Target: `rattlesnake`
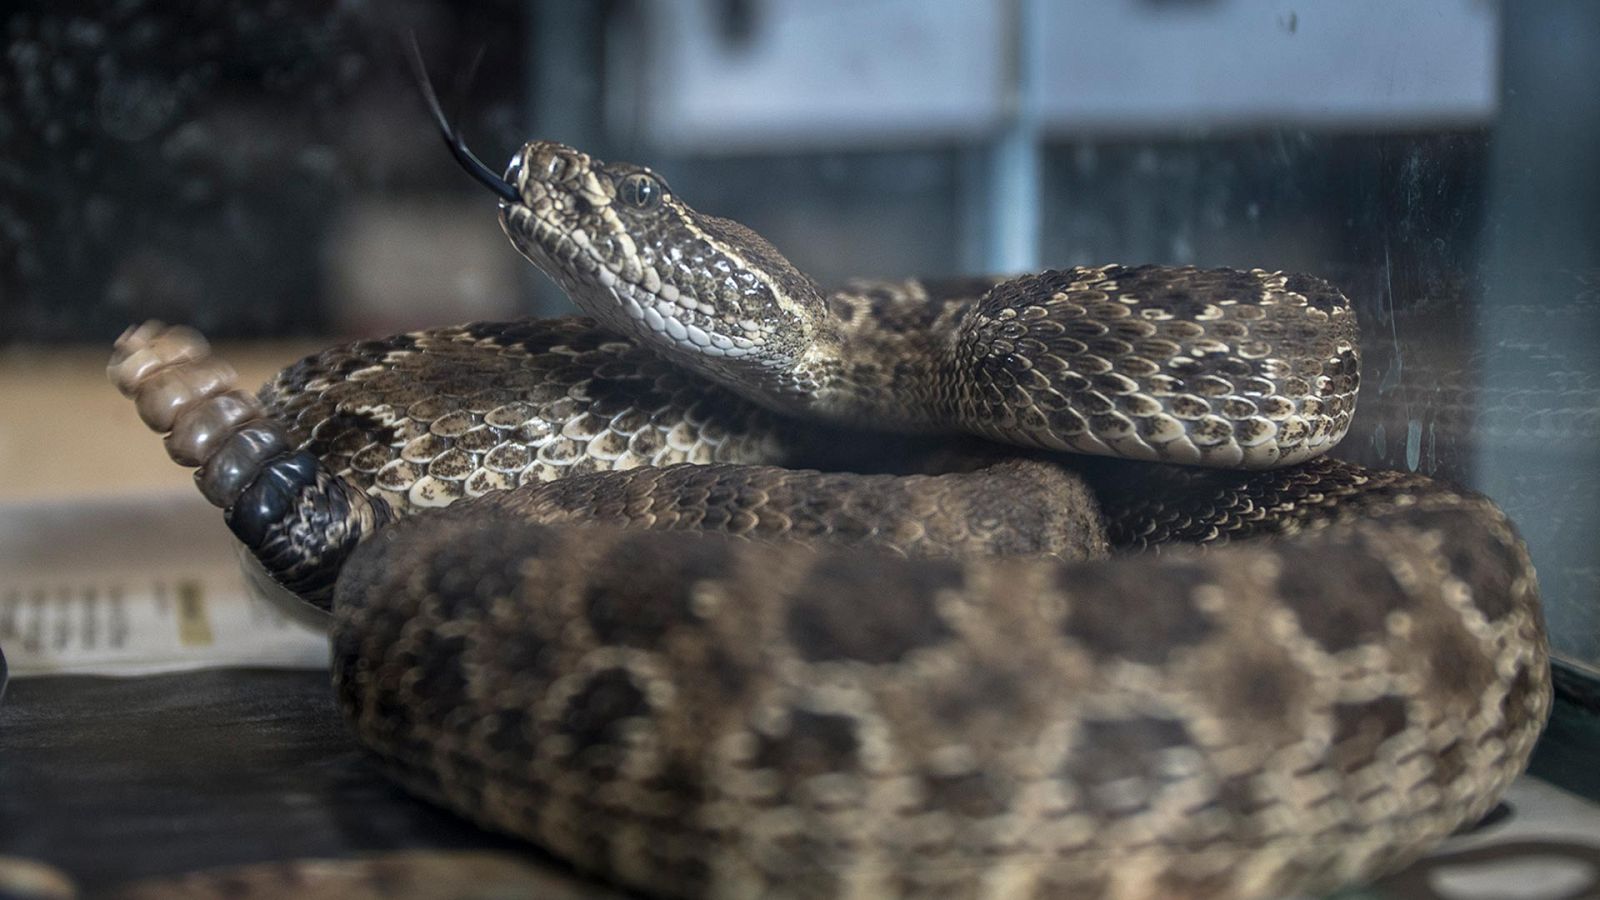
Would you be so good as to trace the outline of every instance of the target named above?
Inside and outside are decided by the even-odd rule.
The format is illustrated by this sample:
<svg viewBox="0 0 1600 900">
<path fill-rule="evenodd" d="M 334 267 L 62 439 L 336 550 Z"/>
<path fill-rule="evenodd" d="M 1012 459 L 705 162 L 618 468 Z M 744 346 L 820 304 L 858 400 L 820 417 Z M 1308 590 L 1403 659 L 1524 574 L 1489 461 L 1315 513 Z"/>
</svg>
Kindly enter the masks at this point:
<svg viewBox="0 0 1600 900">
<path fill-rule="evenodd" d="M 239 391 L 196 333 L 149 324 L 123 335 L 110 373 L 199 483 L 267 575 L 334 616 L 334 685 L 356 735 L 407 788 L 626 886 L 679 896 L 1270 897 L 1362 880 L 1402 864 L 1485 810 L 1524 766 L 1551 702 L 1547 653 L 1534 572 L 1508 520 L 1487 500 L 1413 474 L 1371 471 L 1321 457 L 1348 429 L 1359 378 L 1354 314 L 1340 292 L 1314 277 L 1266 272 L 1106 266 L 952 283 L 868 282 L 827 294 L 748 228 L 692 211 L 655 173 L 542 141 L 525 145 L 502 180 L 452 140 L 458 158 L 501 197 L 501 220 L 513 243 L 593 317 L 442 328 L 332 349 L 287 369 L 256 398 Z M 870 437 L 861 427 L 916 435 L 960 431 L 1027 449 L 972 443 L 908 462 L 914 438 Z M 877 476 L 792 469 L 805 463 L 879 469 Z M 1133 458 L 1071 461 L 1056 450 Z"/>
</svg>

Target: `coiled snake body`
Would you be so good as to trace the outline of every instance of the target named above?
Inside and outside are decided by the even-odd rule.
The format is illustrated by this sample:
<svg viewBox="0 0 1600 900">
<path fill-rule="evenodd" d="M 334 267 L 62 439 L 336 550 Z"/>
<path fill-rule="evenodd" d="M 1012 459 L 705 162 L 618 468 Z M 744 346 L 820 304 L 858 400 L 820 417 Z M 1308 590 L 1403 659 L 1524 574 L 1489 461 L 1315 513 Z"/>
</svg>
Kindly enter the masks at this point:
<svg viewBox="0 0 1600 900">
<path fill-rule="evenodd" d="M 523 148 L 504 177 L 476 173 L 502 197 L 501 220 L 513 242 L 594 319 L 467 325 L 339 347 L 290 367 L 257 398 L 239 392 L 193 332 L 144 325 L 121 339 L 111 374 L 129 395 L 272 578 L 334 614 L 334 685 L 357 736 L 407 788 L 612 880 L 656 893 L 687 896 L 1267 897 L 1331 887 L 1393 869 L 1484 811 L 1524 765 L 1550 705 L 1549 673 L 1534 573 L 1510 523 L 1488 500 L 1415 476 L 1318 459 L 1349 427 L 1359 375 L 1354 317 L 1340 293 L 1316 278 L 1251 271 L 1102 267 L 952 284 L 864 283 L 828 295 L 749 229 L 690 210 L 654 173 L 539 141 Z M 902 456 L 911 439 L 869 438 L 859 426 L 904 433 L 964 432 L 1033 450 L 961 449 L 893 467 L 850 450 Z M 848 476 L 788 467 L 841 461 L 886 473 Z M 1053 450 L 1131 458 L 1071 462 Z"/>
</svg>

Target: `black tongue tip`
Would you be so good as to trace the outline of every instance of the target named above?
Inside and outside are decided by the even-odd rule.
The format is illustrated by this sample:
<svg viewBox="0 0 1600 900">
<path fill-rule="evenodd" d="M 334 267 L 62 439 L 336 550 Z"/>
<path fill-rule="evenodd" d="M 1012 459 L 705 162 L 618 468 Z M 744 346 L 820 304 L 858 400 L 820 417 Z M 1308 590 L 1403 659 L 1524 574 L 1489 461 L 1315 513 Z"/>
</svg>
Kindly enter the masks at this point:
<svg viewBox="0 0 1600 900">
<path fill-rule="evenodd" d="M 450 122 L 443 110 L 426 70 L 414 32 L 410 37 L 409 59 L 413 73 L 423 97 L 447 147 L 458 163 L 469 175 L 487 187 L 505 202 L 516 203 L 520 200 L 516 187 L 488 167 L 467 148 L 458 130 Z"/>
</svg>

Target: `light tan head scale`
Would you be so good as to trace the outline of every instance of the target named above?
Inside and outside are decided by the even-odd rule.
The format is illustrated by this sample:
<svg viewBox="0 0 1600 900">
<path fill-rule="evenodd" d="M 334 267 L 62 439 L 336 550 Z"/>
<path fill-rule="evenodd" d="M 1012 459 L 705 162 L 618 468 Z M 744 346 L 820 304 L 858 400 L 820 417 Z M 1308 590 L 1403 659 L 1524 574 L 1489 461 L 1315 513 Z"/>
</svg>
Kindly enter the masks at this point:
<svg viewBox="0 0 1600 900">
<path fill-rule="evenodd" d="M 648 168 L 625 163 L 606 163 L 565 145 L 538 141 L 526 144 L 513 159 L 504 180 L 515 188 L 518 200 L 501 204 L 501 225 L 519 251 L 560 284 L 586 313 L 678 362 L 723 380 L 734 374 L 753 384 L 770 384 L 776 375 L 793 367 L 825 320 L 820 290 L 765 239 L 736 222 L 698 213 L 680 200 L 663 179 Z"/>
<path fill-rule="evenodd" d="M 581 309 L 615 331 L 758 400 L 774 402 L 809 348 L 814 347 L 827 328 L 824 298 L 814 282 L 798 270 L 768 241 L 739 223 L 698 213 L 678 198 L 662 178 L 648 168 L 627 163 L 607 163 L 568 146 L 543 140 L 527 143 L 513 157 L 504 176 L 497 176 L 470 151 L 443 113 L 416 53 L 412 58 L 421 89 L 448 148 L 463 168 L 500 198 L 500 222 L 516 248 L 560 285 Z"/>
</svg>

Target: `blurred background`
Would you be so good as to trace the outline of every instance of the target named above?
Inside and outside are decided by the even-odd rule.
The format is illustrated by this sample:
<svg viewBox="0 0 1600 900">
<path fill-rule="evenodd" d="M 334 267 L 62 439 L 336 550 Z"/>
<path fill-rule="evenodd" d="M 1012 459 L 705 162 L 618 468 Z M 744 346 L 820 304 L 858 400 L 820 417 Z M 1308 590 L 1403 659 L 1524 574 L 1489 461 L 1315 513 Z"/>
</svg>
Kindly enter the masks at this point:
<svg viewBox="0 0 1600 900">
<path fill-rule="evenodd" d="M 463 320 L 567 313 L 566 299 L 514 253 L 498 229 L 493 200 L 454 166 L 430 126 L 401 54 L 411 32 L 476 153 L 495 164 L 534 136 L 653 166 L 694 207 L 748 223 L 824 284 L 852 276 L 947 275 L 1109 262 L 1253 266 L 1317 273 L 1341 285 L 1361 311 L 1367 350 L 1361 410 L 1340 456 L 1462 481 L 1500 501 L 1524 530 L 1541 573 L 1554 644 L 1575 671 L 1600 662 L 1600 159 L 1600 5 L 1586 0 L 1391 2 L 1387 0 L 534 0 L 481 3 L 270 0 L 104 3 L 12 0 L 0 14 L 0 506 L 158 486 L 190 490 L 100 375 L 108 344 L 127 324 L 150 317 L 189 323 L 227 341 L 255 378 L 330 340 Z"/>
</svg>

